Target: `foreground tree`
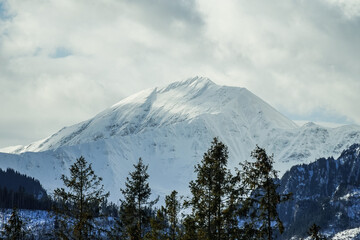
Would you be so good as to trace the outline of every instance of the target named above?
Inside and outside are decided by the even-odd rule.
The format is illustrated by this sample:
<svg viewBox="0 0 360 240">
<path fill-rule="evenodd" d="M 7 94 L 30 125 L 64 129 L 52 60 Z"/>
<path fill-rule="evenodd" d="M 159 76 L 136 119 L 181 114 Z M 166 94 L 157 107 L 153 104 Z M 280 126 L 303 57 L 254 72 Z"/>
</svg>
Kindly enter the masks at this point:
<svg viewBox="0 0 360 240">
<path fill-rule="evenodd" d="M 173 190 L 170 195 L 165 196 L 165 207 L 162 207 L 155 212 L 157 213 L 153 215 L 150 220 L 151 230 L 146 236 L 146 239 L 153 239 L 162 240 L 160 239 L 169 240 L 173 240 L 180 239 L 181 234 L 179 225 L 178 220 L 179 222 L 179 215 L 181 207 L 181 204 L 177 195 L 177 191 Z"/>
<path fill-rule="evenodd" d="M 148 166 L 143 164 L 143 162 L 140 157 L 138 163 L 134 165 L 135 170 L 133 172 L 129 173 L 130 177 L 127 177 L 125 184 L 125 189 L 121 189 L 124 199 L 119 201 L 121 201 L 120 217 L 122 230 L 129 239 L 134 240 L 138 240 L 143 239 L 147 232 L 150 226 L 150 222 L 152 211 L 152 206 L 158 202 L 158 198 L 152 201 L 149 200 L 151 195 L 151 189 L 148 182 L 149 175 L 147 172 Z"/>
<path fill-rule="evenodd" d="M 192 210 L 192 217 L 188 218 L 186 223 L 189 230 L 193 231 L 193 228 L 196 227 L 197 237 L 199 239 L 211 239 L 209 240 L 231 239 L 229 231 L 228 224 L 232 218 L 236 222 L 234 211 L 237 209 L 233 207 L 236 199 L 235 189 L 236 183 L 233 176 L 227 168 L 228 151 L 226 146 L 216 138 L 214 138 L 210 149 L 205 153 L 201 162 L 195 166 L 195 171 L 197 174 L 197 179 L 190 182 L 190 189 L 193 197 L 188 201 L 184 202 L 186 206 L 191 206 Z M 233 200 L 230 205 L 229 200 Z"/>
<path fill-rule="evenodd" d="M 180 235 L 179 231 L 178 220 L 178 216 L 181 208 L 181 204 L 177 196 L 178 192 L 174 190 L 171 194 L 165 197 L 165 206 L 166 204 L 165 210 L 168 217 L 169 225 L 169 239 L 174 240 L 178 239 L 179 235 Z"/>
<path fill-rule="evenodd" d="M 91 165 L 87 163 L 82 155 L 70 168 L 70 177 L 63 175 L 61 178 L 66 188 L 59 188 L 54 191 L 54 196 L 58 203 L 59 204 L 55 207 L 56 217 L 56 234 L 59 239 L 76 239 L 80 240 L 87 239 L 95 239 L 94 235 L 100 231 L 99 227 L 94 223 L 95 217 L 99 216 L 99 209 L 103 202 L 105 202 L 110 193 L 104 193 L 104 186 L 101 184 L 102 178 L 95 175 Z"/>
<path fill-rule="evenodd" d="M 183 240 L 197 240 L 198 238 L 197 228 L 195 218 L 193 217 L 194 216 L 188 215 L 183 219 L 182 224 L 184 230 L 181 234 L 180 239 Z"/>
<path fill-rule="evenodd" d="M 7 224 L 4 225 L 4 230 L 2 233 L 4 239 L 9 240 L 20 240 L 25 239 L 26 232 L 25 229 L 25 225 L 23 221 L 21 219 L 16 208 L 13 208 L 13 210 L 10 218 L 7 223 Z"/>
<path fill-rule="evenodd" d="M 161 207 L 161 208 L 157 210 L 155 215 L 151 217 L 150 222 L 150 228 L 151 228 L 149 232 L 147 232 L 144 239 L 147 240 L 169 240 L 168 226 L 167 221 L 166 211 L 164 207 Z"/>
<path fill-rule="evenodd" d="M 248 192 L 247 197 L 244 202 L 242 211 L 246 213 L 249 218 L 250 218 L 251 222 L 247 223 L 244 231 L 249 234 L 248 239 L 253 239 L 254 237 L 258 239 L 267 239 L 269 240 L 274 239 L 274 229 L 278 229 L 280 233 L 283 233 L 284 228 L 277 211 L 277 206 L 281 203 L 290 199 L 291 194 L 280 195 L 277 191 L 279 184 L 276 183 L 277 179 L 277 172 L 273 167 L 273 155 L 269 156 L 263 148 L 256 146 L 255 150 L 250 154 L 255 160 L 255 162 L 251 162 L 245 161 L 245 163 L 241 164 L 243 168 L 242 179 Z"/>
</svg>

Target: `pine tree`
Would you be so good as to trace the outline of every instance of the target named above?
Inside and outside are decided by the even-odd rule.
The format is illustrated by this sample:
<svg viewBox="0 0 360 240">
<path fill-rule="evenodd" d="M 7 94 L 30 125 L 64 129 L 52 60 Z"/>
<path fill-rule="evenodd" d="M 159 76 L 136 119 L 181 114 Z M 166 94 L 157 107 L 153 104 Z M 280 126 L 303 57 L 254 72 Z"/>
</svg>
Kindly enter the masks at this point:
<svg viewBox="0 0 360 240">
<path fill-rule="evenodd" d="M 194 217 L 190 215 L 187 215 L 183 220 L 182 222 L 183 230 L 181 233 L 180 239 L 183 240 L 198 240 L 198 236 L 196 223 Z"/>
<path fill-rule="evenodd" d="M 168 226 L 167 221 L 168 221 L 165 208 L 163 207 L 162 207 L 156 211 L 156 215 L 152 216 L 150 220 L 150 231 L 146 234 L 144 239 L 147 240 L 169 240 Z"/>
<path fill-rule="evenodd" d="M 255 162 L 249 162 L 245 161 L 245 164 L 241 164 L 243 168 L 242 179 L 248 191 L 248 196 L 244 201 L 242 210 L 246 212 L 252 221 L 252 222 L 246 224 L 245 231 L 249 234 L 248 238 L 254 238 L 254 234 L 257 239 L 266 239 L 271 240 L 274 236 L 274 228 L 278 229 L 281 234 L 284 230 L 283 225 L 278 215 L 277 206 L 281 203 L 290 199 L 291 194 L 280 195 L 276 189 L 280 186 L 276 183 L 277 179 L 277 172 L 273 167 L 273 156 L 267 156 L 265 149 L 256 146 L 255 150 L 250 154 L 255 160 Z"/>
<path fill-rule="evenodd" d="M 179 234 L 178 217 L 181 207 L 181 205 L 177 196 L 178 192 L 174 190 L 171 194 L 165 197 L 166 212 L 169 220 L 169 235 L 171 240 L 175 240 L 178 239 Z"/>
<path fill-rule="evenodd" d="M 110 194 L 104 192 L 104 186 L 101 184 L 102 178 L 95 175 L 91 165 L 87 163 L 82 155 L 70 168 L 70 177 L 62 175 L 61 179 L 62 179 L 66 188 L 59 188 L 54 191 L 54 196 L 58 203 L 55 210 L 57 217 L 58 225 L 57 236 L 62 239 L 78 239 L 80 240 L 94 238 L 94 234 L 100 230 L 98 226 L 94 223 L 95 217 L 99 216 L 99 210 L 101 205 L 107 198 Z"/>
<path fill-rule="evenodd" d="M 24 223 L 20 218 L 18 212 L 19 211 L 15 208 L 14 207 L 10 218 L 7 223 L 4 227 L 4 232 L 3 230 L 2 234 L 6 240 L 20 240 L 25 239 L 26 232 L 25 229 Z"/>
<path fill-rule="evenodd" d="M 242 239 L 243 234 L 242 229 L 239 228 L 239 210 L 242 203 L 244 192 L 243 188 L 241 184 L 241 178 L 240 173 L 238 169 L 236 169 L 236 174 L 232 177 L 230 179 L 228 186 L 228 193 L 226 203 L 226 208 L 223 212 L 223 216 L 225 225 L 226 232 L 225 239 L 230 240 L 235 240 Z"/>
<path fill-rule="evenodd" d="M 327 240 L 327 238 L 321 234 L 319 233 L 321 232 L 319 232 L 321 228 L 319 227 L 321 226 L 319 226 L 314 223 L 313 226 L 312 224 L 308 231 L 308 235 L 310 236 L 310 239 L 315 240 Z"/>
<path fill-rule="evenodd" d="M 149 200 L 151 193 L 151 189 L 148 182 L 149 175 L 147 172 L 148 166 L 143 164 L 143 162 L 140 157 L 138 163 L 134 165 L 135 170 L 133 172 L 129 173 L 130 177 L 127 177 L 125 184 L 125 189 L 121 189 L 124 198 L 121 202 L 120 219 L 124 229 L 123 229 L 131 240 L 138 240 L 143 239 L 150 225 L 151 212 L 153 205 L 157 203 L 158 198 L 152 201 Z"/>
<path fill-rule="evenodd" d="M 220 240 L 229 238 L 228 226 L 229 220 L 234 216 L 231 211 L 236 211 L 232 204 L 228 204 L 230 199 L 236 200 L 237 199 L 234 186 L 235 186 L 234 178 L 227 168 L 228 151 L 226 146 L 216 138 L 214 138 L 210 149 L 205 153 L 201 162 L 195 166 L 195 171 L 197 174 L 197 179 L 190 182 L 190 189 L 193 197 L 188 201 L 184 202 L 186 206 L 191 206 L 193 218 L 196 224 L 198 239 Z"/>
</svg>

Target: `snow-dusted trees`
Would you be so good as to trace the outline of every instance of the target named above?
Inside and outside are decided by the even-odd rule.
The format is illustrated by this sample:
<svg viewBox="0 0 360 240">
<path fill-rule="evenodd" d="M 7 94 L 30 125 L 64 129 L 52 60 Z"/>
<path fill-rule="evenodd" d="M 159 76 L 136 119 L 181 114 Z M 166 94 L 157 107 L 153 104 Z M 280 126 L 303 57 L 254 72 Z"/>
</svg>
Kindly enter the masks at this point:
<svg viewBox="0 0 360 240">
<path fill-rule="evenodd" d="M 282 202 L 286 201 L 290 198 L 291 194 L 280 195 L 277 191 L 278 186 L 277 181 L 277 173 L 273 167 L 273 157 L 266 154 L 265 150 L 257 146 L 251 155 L 256 160 L 252 162 L 245 161 L 245 163 L 241 164 L 242 170 L 236 170 L 236 174 L 233 176 L 227 167 L 228 151 L 226 146 L 215 137 L 211 146 L 207 152 L 205 153 L 201 162 L 195 166 L 195 171 L 197 175 L 196 180 L 190 182 L 191 198 L 185 202 L 185 205 L 191 207 L 191 214 L 185 217 L 183 224 L 185 231 L 183 239 L 204 239 L 208 240 L 237 239 L 274 239 L 275 227 L 281 234 L 284 228 L 277 212 L 277 206 Z"/>
<path fill-rule="evenodd" d="M 180 231 L 179 217 L 180 213 L 181 205 L 178 195 L 177 191 L 173 190 L 170 195 L 165 196 L 165 207 L 161 206 L 151 218 L 150 223 L 151 229 L 149 233 L 145 237 L 145 239 L 154 240 L 175 240 L 180 239 L 181 232 Z"/>
<path fill-rule="evenodd" d="M 211 146 L 207 152 L 205 153 L 201 162 L 195 166 L 195 172 L 197 176 L 196 180 L 190 182 L 190 189 L 192 196 L 190 200 L 186 201 L 185 205 L 191 207 L 192 213 L 185 221 L 186 227 L 190 232 L 185 233 L 185 238 L 189 238 L 188 234 L 194 235 L 196 231 L 196 239 L 209 239 L 211 240 L 232 239 L 235 233 L 230 225 L 236 223 L 236 207 L 234 207 L 238 198 L 237 179 L 232 175 L 227 167 L 228 153 L 227 147 L 215 137 Z"/>
<path fill-rule="evenodd" d="M 91 165 L 87 163 L 83 156 L 75 160 L 77 161 L 70 167 L 70 177 L 63 175 L 61 178 L 66 188 L 57 188 L 54 192 L 54 197 L 58 204 L 56 207 L 56 234 L 59 239 L 76 239 L 80 240 L 87 239 L 95 239 L 94 235 L 99 233 L 98 227 L 94 222 L 95 217 L 99 216 L 99 210 L 101 205 L 107 198 L 110 194 L 105 192 L 102 183 L 101 185 L 102 178 L 95 175 Z"/>
<path fill-rule="evenodd" d="M 143 239 L 146 234 L 149 230 L 152 207 L 156 202 L 157 204 L 158 198 L 150 202 L 151 189 L 148 182 L 149 175 L 147 172 L 148 166 L 144 164 L 140 157 L 138 161 L 134 166 L 135 170 L 128 175 L 130 175 L 126 180 L 124 189 L 120 189 L 125 199 L 121 200 L 120 215 L 121 224 L 123 229 L 122 230 L 124 239 L 138 240 Z"/>
<path fill-rule="evenodd" d="M 280 195 L 277 191 L 279 184 L 276 183 L 277 179 L 277 172 L 273 167 L 273 156 L 269 156 L 263 148 L 256 146 L 251 155 L 255 160 L 255 162 L 250 162 L 246 161 L 242 166 L 242 180 L 246 189 L 247 189 L 248 193 L 242 204 L 243 210 L 246 214 L 246 218 L 251 220 L 246 225 L 246 229 L 245 229 L 249 239 L 267 239 L 269 240 L 274 239 L 274 228 L 278 229 L 281 234 L 284 230 L 284 227 L 279 217 L 277 210 L 278 205 L 282 202 L 289 200 L 291 194 Z"/>
<path fill-rule="evenodd" d="M 165 211 L 168 218 L 169 226 L 169 239 L 172 240 L 176 240 L 180 234 L 180 230 L 178 222 L 179 213 L 181 208 L 181 204 L 178 197 L 178 192 L 174 190 L 170 193 L 172 194 L 166 196 L 165 199 L 165 206 L 166 204 Z"/>
<path fill-rule="evenodd" d="M 20 240 L 25 239 L 26 232 L 25 229 L 25 225 L 23 221 L 20 217 L 16 208 L 13 208 L 13 210 L 9 220 L 8 221 L 4 226 L 4 231 L 0 232 L 3 236 L 2 240 L 3 239 L 8 240 Z"/>
<path fill-rule="evenodd" d="M 191 195 L 183 203 L 175 190 L 165 197 L 165 205 L 154 208 L 159 199 L 150 200 L 151 190 L 149 183 L 148 165 L 144 164 L 141 157 L 134 166 L 134 171 L 130 172 L 125 182 L 125 188 L 121 189 L 122 197 L 119 215 L 114 214 L 105 221 L 99 222 L 100 211 L 117 212 L 119 208 L 113 205 L 109 207 L 106 200 L 109 195 L 101 184 L 102 178 L 95 175 L 91 165 L 81 156 L 70 168 L 70 176 L 61 175 L 65 187 L 54 190 L 55 204 L 54 230 L 56 239 L 96 239 L 155 240 L 199 240 L 274 239 L 277 232 L 283 232 L 284 228 L 278 215 L 277 208 L 280 203 L 289 200 L 290 194 L 281 194 L 277 192 L 278 185 L 277 172 L 273 167 L 273 156 L 269 156 L 264 149 L 257 146 L 251 154 L 255 161 L 242 163 L 240 171 L 237 168 L 234 175 L 228 168 L 228 151 L 227 146 L 216 138 L 214 138 L 209 149 L 205 152 L 201 161 L 195 167 L 196 179 L 189 183 Z M 20 239 L 23 234 L 22 223 L 15 209 L 2 235 L 10 239 Z M 308 231 L 313 239 L 325 239 L 319 233 L 319 228 L 315 225 Z M 187 208 L 182 212 L 180 220 L 180 211 L 183 207 Z M 113 231 L 106 231 L 108 235 L 104 234 L 105 229 Z"/>
</svg>

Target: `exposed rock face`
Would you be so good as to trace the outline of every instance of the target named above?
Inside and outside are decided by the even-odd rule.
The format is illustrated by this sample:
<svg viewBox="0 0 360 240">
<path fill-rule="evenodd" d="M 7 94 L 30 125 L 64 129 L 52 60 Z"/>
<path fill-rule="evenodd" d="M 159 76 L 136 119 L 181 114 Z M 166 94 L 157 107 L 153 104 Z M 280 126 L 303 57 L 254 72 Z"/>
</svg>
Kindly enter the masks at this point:
<svg viewBox="0 0 360 240">
<path fill-rule="evenodd" d="M 288 230 L 285 236 L 291 236 L 295 234 L 304 236 L 309 226 L 313 223 L 320 225 L 324 232 L 333 233 L 348 229 L 360 227 L 360 144 L 355 144 L 343 152 L 338 159 L 330 158 L 326 159 L 322 158 L 312 163 L 308 164 L 297 165 L 291 168 L 291 170 L 285 173 L 281 180 L 281 192 L 293 192 L 293 200 L 280 206 L 281 218 L 287 226 Z"/>
</svg>

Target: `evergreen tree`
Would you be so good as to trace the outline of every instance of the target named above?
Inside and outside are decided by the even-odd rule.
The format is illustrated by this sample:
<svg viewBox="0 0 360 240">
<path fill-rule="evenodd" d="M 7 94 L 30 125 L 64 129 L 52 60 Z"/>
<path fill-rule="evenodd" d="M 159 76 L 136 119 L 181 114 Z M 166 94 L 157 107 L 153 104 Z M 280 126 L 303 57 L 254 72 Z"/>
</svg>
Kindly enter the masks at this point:
<svg viewBox="0 0 360 240">
<path fill-rule="evenodd" d="M 225 239 L 229 240 L 242 239 L 243 233 L 242 229 L 239 228 L 239 210 L 242 203 L 242 199 L 244 192 L 243 188 L 241 184 L 240 172 L 236 168 L 236 174 L 231 178 L 229 182 L 229 186 L 228 190 L 229 194 L 227 195 L 226 208 L 223 212 L 223 216 L 226 230 Z"/>
<path fill-rule="evenodd" d="M 321 232 L 319 232 L 321 228 L 319 227 L 321 226 L 319 226 L 314 223 L 313 226 L 312 224 L 308 231 L 308 235 L 310 236 L 310 239 L 315 240 L 327 240 L 327 238 L 321 234 L 319 233 Z"/>
<path fill-rule="evenodd" d="M 166 212 L 168 217 L 169 223 L 169 239 L 174 240 L 178 239 L 179 234 L 178 217 L 181 207 L 181 205 L 177 196 L 178 192 L 174 190 L 171 194 L 165 197 Z"/>
<path fill-rule="evenodd" d="M 150 225 L 151 212 L 153 205 L 157 203 L 158 198 L 153 201 L 149 201 L 151 193 L 151 189 L 148 182 L 149 175 L 147 172 L 148 166 L 143 164 L 143 162 L 140 157 L 138 163 L 134 165 L 135 170 L 133 172 L 129 173 L 130 177 L 127 177 L 125 184 L 125 189 L 120 189 L 124 197 L 124 200 L 120 200 L 121 204 L 120 219 L 124 229 L 123 230 L 131 240 L 138 240 L 143 239 Z"/>
<path fill-rule="evenodd" d="M 182 222 L 183 229 L 184 229 L 181 233 L 180 239 L 183 240 L 198 240 L 198 237 L 196 223 L 194 217 L 190 215 L 187 215 Z"/>
<path fill-rule="evenodd" d="M 197 179 L 190 182 L 190 189 L 193 197 L 188 201 L 184 202 L 186 206 L 191 206 L 193 218 L 197 229 L 197 235 L 198 239 L 208 239 L 212 240 L 229 239 L 229 233 L 227 228 L 231 218 L 235 221 L 233 213 L 236 209 L 233 204 L 237 199 L 236 195 L 234 178 L 227 168 L 228 151 L 226 146 L 216 138 L 214 138 L 211 146 L 207 152 L 205 153 L 201 162 L 195 166 L 195 171 L 197 174 Z M 190 225 L 191 229 L 195 225 Z M 232 204 L 229 200 L 233 200 Z"/>
<path fill-rule="evenodd" d="M 273 167 L 273 156 L 267 156 L 265 149 L 256 146 L 255 150 L 250 154 L 255 160 L 255 162 L 249 162 L 245 161 L 245 164 L 241 164 L 243 168 L 242 179 L 248 191 L 248 196 L 244 201 L 242 210 L 248 214 L 248 215 L 253 222 L 247 223 L 244 230 L 249 234 L 247 237 L 252 239 L 255 235 L 258 239 L 274 239 L 274 228 L 278 229 L 281 234 L 284 230 L 283 225 L 278 215 L 277 206 L 282 202 L 289 200 L 292 194 L 281 195 L 276 191 L 279 186 L 276 182 L 277 180 L 277 172 Z"/>
<path fill-rule="evenodd" d="M 24 224 L 20 217 L 16 208 L 13 208 L 13 210 L 10 218 L 7 223 L 4 227 L 4 232 L 3 230 L 2 234 L 6 240 L 20 240 L 25 239 L 25 235 L 26 233 Z"/>
<path fill-rule="evenodd" d="M 145 235 L 145 239 L 148 240 L 169 240 L 169 237 L 167 219 L 166 211 L 164 207 L 162 207 L 156 211 L 156 215 L 152 216 L 150 220 L 150 226 L 151 230 Z"/>
<path fill-rule="evenodd" d="M 128 239 L 128 236 L 126 232 L 124 231 L 125 227 L 123 223 L 119 218 L 114 218 L 115 221 L 112 227 L 111 226 L 111 230 L 107 232 L 107 238 L 113 240 L 124 239 Z"/>
<path fill-rule="evenodd" d="M 54 191 L 55 198 L 58 202 L 55 211 L 57 215 L 57 231 L 56 233 L 59 238 L 64 239 L 79 239 L 79 240 L 95 238 L 94 234 L 100 230 L 98 226 L 94 223 L 95 217 L 99 216 L 99 210 L 101 205 L 107 198 L 110 194 L 104 192 L 104 186 L 101 184 L 102 178 L 95 175 L 91 165 L 87 163 L 82 155 L 70 168 L 70 177 L 62 175 L 61 179 L 62 179 L 66 188 L 59 188 Z"/>
</svg>

